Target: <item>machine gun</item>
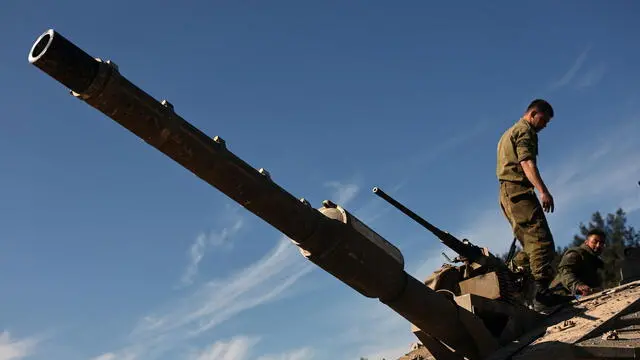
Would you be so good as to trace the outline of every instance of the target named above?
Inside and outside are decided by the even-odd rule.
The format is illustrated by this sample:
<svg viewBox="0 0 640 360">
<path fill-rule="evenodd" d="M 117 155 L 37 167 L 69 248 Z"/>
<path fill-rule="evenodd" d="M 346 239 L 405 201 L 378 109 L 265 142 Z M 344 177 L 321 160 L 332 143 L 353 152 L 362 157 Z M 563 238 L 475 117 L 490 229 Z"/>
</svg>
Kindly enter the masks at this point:
<svg viewBox="0 0 640 360">
<path fill-rule="evenodd" d="M 458 254 L 459 256 L 455 258 L 452 262 L 470 262 L 472 263 L 478 261 L 482 258 L 487 256 L 483 250 L 483 249 L 473 244 L 466 239 L 460 240 L 449 233 L 441 230 L 424 219 L 393 198 L 378 187 L 374 187 L 372 191 L 381 198 L 383 199 L 434 234 L 443 244 Z"/>
<path fill-rule="evenodd" d="M 421 217 L 378 187 L 374 187 L 372 192 L 380 197 L 425 228 L 437 237 L 443 245 L 454 251 L 457 255 L 452 261 L 443 253 L 449 262 L 444 264 L 425 279 L 424 284 L 436 291 L 443 293 L 455 298 L 468 295 L 515 304 L 526 304 L 531 296 L 531 278 L 528 272 L 521 268 L 516 269 L 491 253 L 488 248 L 482 248 L 472 243 L 467 239 L 461 240 L 449 233 L 440 229 Z M 452 264 L 461 264 L 456 267 Z"/>
<path fill-rule="evenodd" d="M 404 270 L 404 260 L 401 251 L 339 205 L 327 200 L 316 210 L 304 199 L 298 199 L 276 184 L 266 169 L 256 169 L 230 151 L 221 136 L 209 137 L 182 118 L 167 100 L 158 101 L 123 76 L 115 63 L 92 57 L 59 33 L 50 28 L 37 38 L 28 55 L 29 62 L 69 89 L 73 96 L 101 112 L 284 234 L 297 246 L 304 257 L 365 297 L 377 299 L 414 325 L 416 334 L 436 359 L 484 359 L 501 345 L 514 339 L 527 329 L 532 315 L 527 313 L 527 309 L 479 296 L 471 298 L 472 293 L 460 294 L 453 301 L 410 275 Z M 430 226 L 431 230 L 448 246 L 464 256 L 471 266 L 493 263 L 488 253 Z"/>
</svg>

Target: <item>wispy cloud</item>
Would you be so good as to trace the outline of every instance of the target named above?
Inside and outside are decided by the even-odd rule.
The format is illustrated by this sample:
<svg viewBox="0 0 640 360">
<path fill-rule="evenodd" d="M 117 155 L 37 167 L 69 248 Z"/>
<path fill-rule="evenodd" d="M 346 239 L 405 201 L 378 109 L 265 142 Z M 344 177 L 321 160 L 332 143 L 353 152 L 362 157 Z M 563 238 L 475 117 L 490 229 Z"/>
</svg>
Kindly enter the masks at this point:
<svg viewBox="0 0 640 360">
<path fill-rule="evenodd" d="M 430 163 L 437 160 L 446 153 L 454 151 L 455 149 L 464 145 L 487 129 L 487 121 L 480 121 L 468 131 L 453 134 L 449 137 L 437 143 L 430 143 L 427 148 L 399 161 L 385 165 L 391 173 L 402 174 L 402 177 L 387 185 L 376 183 L 371 183 L 369 191 L 375 186 L 380 186 L 387 193 L 392 196 L 403 188 L 418 171 L 423 171 L 426 166 Z M 359 219 L 370 225 L 389 212 L 396 210 L 389 206 L 381 199 L 370 193 L 371 199 L 362 204 L 356 209 L 350 209 Z M 360 191 L 362 187 L 352 184 L 343 184 L 339 182 L 330 182 L 326 184 L 339 191 L 333 195 L 336 198 L 348 199 L 350 202 Z M 346 208 L 346 201 L 339 204 Z"/>
<path fill-rule="evenodd" d="M 225 247 L 230 248 L 232 243 L 231 243 L 230 239 L 239 232 L 243 225 L 243 219 L 238 215 L 234 213 L 233 218 L 228 221 L 230 224 L 217 231 L 212 231 L 208 233 L 203 232 L 198 235 L 189 250 L 188 254 L 189 258 L 189 262 L 183 275 L 181 278 L 182 285 L 191 285 L 198 272 L 198 267 L 204 256 L 208 247 Z"/>
<path fill-rule="evenodd" d="M 570 68 L 557 80 L 551 84 L 551 89 L 556 89 L 568 86 L 571 86 L 577 89 L 587 88 L 595 85 L 602 79 L 606 71 L 606 67 L 603 63 L 591 66 L 587 66 L 587 59 L 592 48 L 589 44 L 577 57 Z"/>
<path fill-rule="evenodd" d="M 226 278 L 214 279 L 201 286 L 191 294 L 174 303 L 166 304 L 165 308 L 143 317 L 135 327 L 130 336 L 130 344 L 121 350 L 104 355 L 115 355 L 114 360 L 119 360 L 125 356 L 129 359 L 153 359 L 168 351 L 186 343 L 190 340 L 212 329 L 240 313 L 244 311 L 278 299 L 297 281 L 313 269 L 313 265 L 302 258 L 297 249 L 287 237 L 282 237 L 272 249 L 258 261 Z"/>
<path fill-rule="evenodd" d="M 342 206 L 345 206 L 355 198 L 360 188 L 357 184 L 351 183 L 344 183 L 337 181 L 329 181 L 324 184 L 325 186 L 333 189 L 332 200 L 336 203 Z"/>
<path fill-rule="evenodd" d="M 246 336 L 238 336 L 227 340 L 221 340 L 214 343 L 202 351 L 192 355 L 189 359 L 193 360 L 241 360 L 246 359 L 251 349 L 257 342 L 259 338 Z"/>
<path fill-rule="evenodd" d="M 190 285 L 193 281 L 193 279 L 196 275 L 198 270 L 198 266 L 204 255 L 206 244 L 206 234 L 199 234 L 195 241 L 192 245 L 189 250 L 190 261 L 181 279 L 182 285 Z"/>
<path fill-rule="evenodd" d="M 10 333 L 7 331 L 3 331 L 0 335 L 0 360 L 14 360 L 25 359 L 33 354 L 38 343 L 39 343 L 39 339 L 35 338 L 12 339 Z"/>
<path fill-rule="evenodd" d="M 624 123 L 599 133 L 597 137 L 583 143 L 577 147 L 561 161 L 552 164 L 547 172 L 549 178 L 548 182 L 559 208 L 577 209 L 581 207 L 581 202 L 601 201 L 605 204 L 616 203 L 612 206 L 620 206 L 621 202 L 635 194 L 637 180 L 640 175 L 640 143 L 637 136 L 640 131 L 640 116 L 635 116 Z"/>
<path fill-rule="evenodd" d="M 579 89 L 586 88 L 593 86 L 600 82 L 600 81 L 604 76 L 607 70 L 607 67 L 601 63 L 590 68 L 583 74 L 577 78 L 575 83 L 575 87 Z"/>
<path fill-rule="evenodd" d="M 463 131 L 453 133 L 440 141 L 436 142 L 428 143 L 427 146 L 414 154 L 398 160 L 396 163 L 387 165 L 393 173 L 403 174 L 403 177 L 398 184 L 393 187 L 396 191 L 405 186 L 409 179 L 415 176 L 416 172 L 423 172 L 431 162 L 438 160 L 443 156 L 451 152 L 460 147 L 467 145 L 471 140 L 487 130 L 487 126 L 493 119 L 476 121 L 470 128 L 467 128 Z"/>
<path fill-rule="evenodd" d="M 332 345 L 332 350 L 335 356 L 328 354 L 326 358 L 347 359 L 357 359 L 361 357 L 372 359 L 395 359 L 408 352 L 411 344 L 418 341 L 411 331 L 411 323 L 380 302 L 373 299 L 356 296 L 350 296 L 346 299 L 330 305 L 320 311 L 326 311 L 332 318 L 339 319 L 340 323 L 335 325 L 340 326 L 333 338 L 327 339 Z"/>
<path fill-rule="evenodd" d="M 387 211 L 389 211 L 389 207 L 382 209 L 382 200 L 373 198 L 365 202 L 356 209 L 348 209 L 349 206 L 357 196 L 361 189 L 360 185 L 353 183 L 345 183 L 336 181 L 325 182 L 325 186 L 332 188 L 334 190 L 330 195 L 331 199 L 343 208 L 347 208 L 350 212 L 358 217 L 362 221 L 370 225 Z M 389 193 L 395 192 L 402 184 L 398 184 L 389 191 Z"/>
<path fill-rule="evenodd" d="M 567 70 L 561 78 L 553 82 L 552 87 L 557 88 L 562 87 L 567 85 L 575 78 L 579 71 L 583 66 L 591 49 L 591 46 L 589 46 L 581 52 L 575 60 L 571 67 Z"/>
<path fill-rule="evenodd" d="M 314 352 L 312 348 L 308 347 L 299 348 L 287 351 L 281 354 L 265 355 L 261 356 L 256 360 L 312 360 L 314 357 Z"/>
<path fill-rule="evenodd" d="M 171 332 L 187 338 L 209 330 L 242 311 L 255 307 L 275 299 L 290 286 L 312 269 L 311 265 L 302 258 L 288 239 L 283 237 L 272 250 L 261 259 L 255 263 L 226 279 L 216 279 L 199 288 L 196 292 L 179 303 L 174 305 L 166 312 L 152 315 L 153 323 L 145 320 L 138 324 L 134 332 L 135 336 L 144 338 L 157 336 Z"/>
<path fill-rule="evenodd" d="M 373 309 L 372 314 L 377 314 L 377 319 L 370 319 L 361 323 L 368 328 L 362 330 L 369 331 L 369 336 L 356 347 L 357 351 L 352 354 L 355 356 L 361 356 L 370 359 L 395 359 L 405 354 L 409 351 L 411 344 L 419 341 L 411 331 L 411 323 L 397 314 L 385 309 Z"/>
<path fill-rule="evenodd" d="M 90 359 L 91 360 L 140 360 L 146 357 L 140 354 L 139 348 L 127 348 L 117 353 L 109 352 Z"/>
<path fill-rule="evenodd" d="M 117 356 L 113 353 L 107 353 L 93 358 L 90 360 L 119 360 L 115 357 Z"/>
<path fill-rule="evenodd" d="M 204 349 L 193 353 L 189 357 L 190 360 L 244 360 L 255 359 L 254 352 L 254 348 L 257 343 L 261 341 L 261 337 L 255 336 L 240 335 L 229 339 L 217 341 Z M 257 360 L 311 360 L 313 356 L 312 348 L 304 347 L 287 351 L 280 354 L 276 354 L 264 355 L 257 357 Z"/>
</svg>

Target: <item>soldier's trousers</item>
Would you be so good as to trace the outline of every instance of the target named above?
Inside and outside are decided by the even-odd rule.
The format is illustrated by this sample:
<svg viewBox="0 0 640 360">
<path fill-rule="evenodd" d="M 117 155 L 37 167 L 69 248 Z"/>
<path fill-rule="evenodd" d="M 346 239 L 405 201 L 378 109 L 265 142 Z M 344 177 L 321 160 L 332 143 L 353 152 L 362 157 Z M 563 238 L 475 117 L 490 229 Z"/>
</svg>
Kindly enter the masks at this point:
<svg viewBox="0 0 640 360">
<path fill-rule="evenodd" d="M 517 183 L 504 181 L 500 183 L 500 192 L 499 199 L 502 211 L 512 227 L 514 235 L 523 247 L 523 251 L 527 256 L 533 279 L 551 281 L 555 273 L 552 266 L 555 255 L 555 247 L 553 238 L 542 207 L 533 188 Z"/>
</svg>

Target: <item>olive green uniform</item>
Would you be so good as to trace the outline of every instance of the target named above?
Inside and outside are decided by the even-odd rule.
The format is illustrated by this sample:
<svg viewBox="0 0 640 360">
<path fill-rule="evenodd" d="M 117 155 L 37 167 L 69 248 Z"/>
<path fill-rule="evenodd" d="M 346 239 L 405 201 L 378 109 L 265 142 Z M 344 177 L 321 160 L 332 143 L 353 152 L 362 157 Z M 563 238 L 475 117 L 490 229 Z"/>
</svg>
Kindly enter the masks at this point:
<svg viewBox="0 0 640 360">
<path fill-rule="evenodd" d="M 597 288 L 601 287 L 601 279 L 598 270 L 604 267 L 604 262 L 587 245 L 583 244 L 578 247 L 571 248 L 565 252 L 558 266 L 558 272 L 550 287 L 557 293 L 565 295 L 575 295 L 577 285 L 586 285 L 592 288 Z"/>
<path fill-rule="evenodd" d="M 514 235 L 520 242 L 527 259 L 528 265 L 535 280 L 551 281 L 554 273 L 551 264 L 555 256 L 555 247 L 552 235 L 541 205 L 536 195 L 534 187 L 525 174 L 520 162 L 526 160 L 531 160 L 535 162 L 538 154 L 538 139 L 536 131 L 525 119 L 521 119 L 505 132 L 500 139 L 497 149 L 497 163 L 496 174 L 500 184 L 499 200 L 503 214 L 508 220 L 512 227 Z"/>
</svg>

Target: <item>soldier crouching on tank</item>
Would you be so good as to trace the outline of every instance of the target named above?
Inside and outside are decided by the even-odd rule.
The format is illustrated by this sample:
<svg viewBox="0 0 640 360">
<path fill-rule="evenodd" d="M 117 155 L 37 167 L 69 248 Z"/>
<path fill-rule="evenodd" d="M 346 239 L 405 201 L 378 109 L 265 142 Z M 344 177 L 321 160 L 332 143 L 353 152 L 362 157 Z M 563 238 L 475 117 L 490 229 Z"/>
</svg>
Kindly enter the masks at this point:
<svg viewBox="0 0 640 360">
<path fill-rule="evenodd" d="M 514 235 L 521 244 L 533 278 L 535 282 L 535 292 L 533 303 L 535 311 L 543 311 L 547 308 L 556 304 L 556 297 L 547 290 L 554 276 L 552 262 L 556 255 L 554 241 L 544 212 L 553 212 L 554 206 L 553 198 L 541 177 L 537 166 L 538 144 L 538 133 L 545 128 L 554 116 L 554 110 L 546 100 L 536 99 L 530 103 L 522 117 L 501 136 L 497 149 L 497 165 L 496 174 L 500 184 L 499 200 L 502 211 L 512 227 Z M 534 190 L 538 190 L 540 201 L 539 201 Z"/>
<path fill-rule="evenodd" d="M 584 242 L 579 246 L 568 249 L 563 255 L 558 267 L 558 273 L 550 287 L 556 294 L 570 296 L 580 295 L 584 296 L 601 290 L 602 282 L 598 271 L 603 268 L 604 264 L 599 256 L 602 252 L 605 244 L 605 233 L 599 229 L 594 229 L 589 231 Z"/>
</svg>

